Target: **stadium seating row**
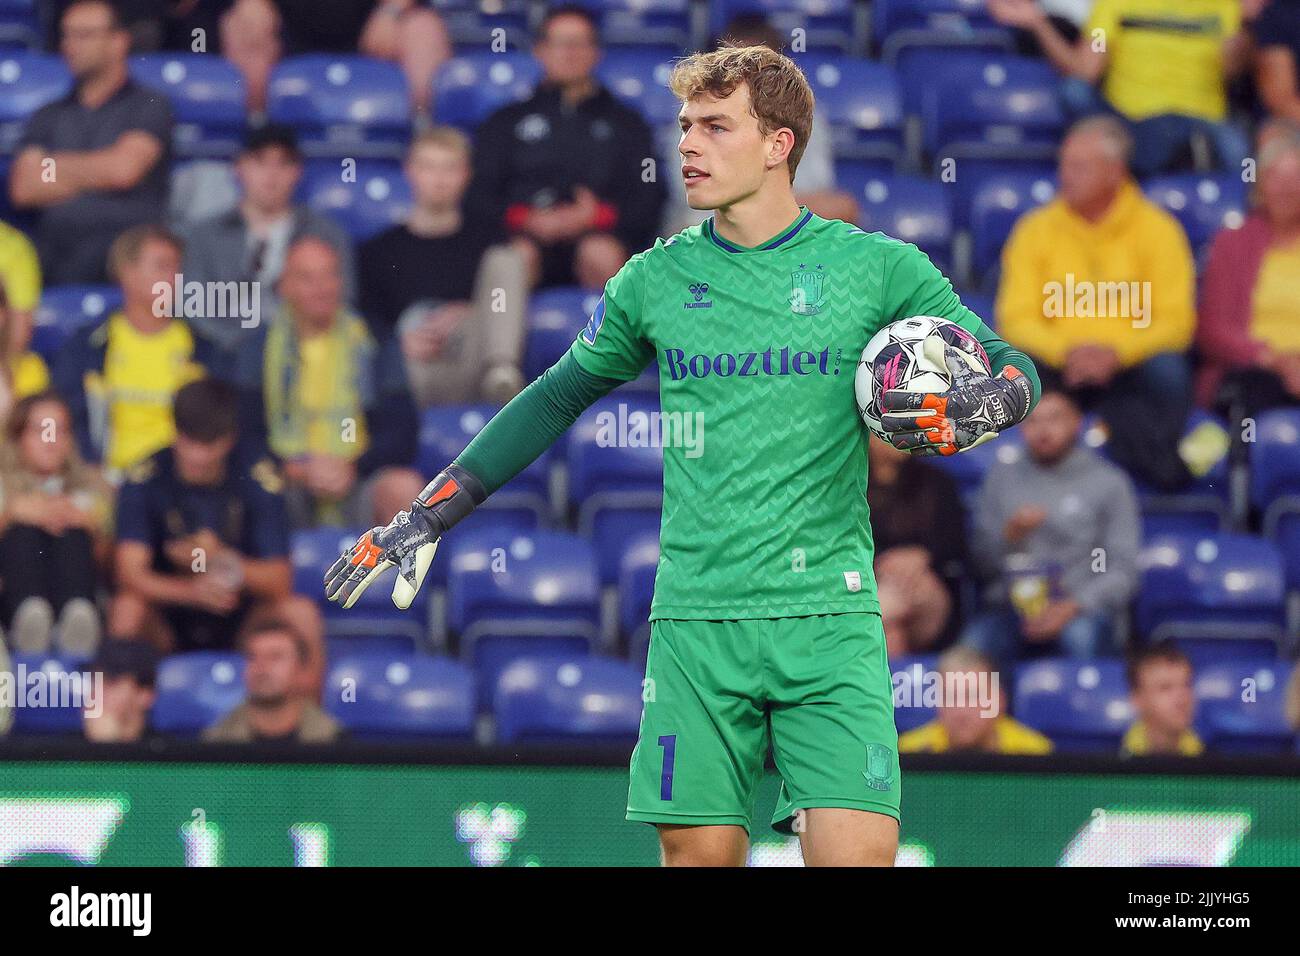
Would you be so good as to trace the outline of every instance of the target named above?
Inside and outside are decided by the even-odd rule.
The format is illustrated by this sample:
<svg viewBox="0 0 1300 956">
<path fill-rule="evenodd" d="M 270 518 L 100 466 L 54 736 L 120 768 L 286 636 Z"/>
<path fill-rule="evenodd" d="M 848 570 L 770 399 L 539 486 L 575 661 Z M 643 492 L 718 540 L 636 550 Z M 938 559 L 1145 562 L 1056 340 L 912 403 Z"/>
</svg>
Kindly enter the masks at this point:
<svg viewBox="0 0 1300 956">
<path fill-rule="evenodd" d="M 630 743 L 637 733 L 643 697 L 642 669 L 632 664 L 602 657 L 553 651 L 519 658 L 492 675 L 488 697 L 495 743 L 542 742 Z M 326 682 L 326 709 L 356 738 L 394 742 L 480 740 L 475 671 L 449 658 L 371 649 L 332 656 Z M 1045 659 L 1019 664 L 1007 692 L 1016 718 L 1048 735 L 1060 751 L 1113 753 L 1134 718 L 1121 662 Z M 1195 729 L 1212 751 L 1276 756 L 1297 750 L 1297 742 L 1284 717 L 1284 697 L 1292 664 L 1235 661 L 1197 667 L 1194 687 L 1198 705 Z M 157 732 L 192 738 L 242 700 L 242 660 L 237 654 L 194 652 L 166 658 L 161 665 L 151 723 Z M 897 725 L 901 733 L 936 717 L 922 690 L 936 666 L 934 657 L 914 657 L 893 662 Z M 18 708 L 14 732 L 22 735 L 76 733 L 80 723 L 75 708 Z M 34 656 L 17 660 L 31 672 L 68 673 L 84 662 Z"/>
</svg>

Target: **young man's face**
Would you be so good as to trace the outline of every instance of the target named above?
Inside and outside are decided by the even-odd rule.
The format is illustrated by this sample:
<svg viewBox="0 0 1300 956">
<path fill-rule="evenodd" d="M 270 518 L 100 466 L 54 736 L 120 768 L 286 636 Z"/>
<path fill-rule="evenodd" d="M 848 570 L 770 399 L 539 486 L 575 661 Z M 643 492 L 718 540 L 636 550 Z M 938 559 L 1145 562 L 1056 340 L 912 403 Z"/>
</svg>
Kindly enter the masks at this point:
<svg viewBox="0 0 1300 956">
<path fill-rule="evenodd" d="M 279 291 L 283 299 L 293 310 L 296 317 L 314 328 L 322 329 L 330 326 L 342 303 L 342 282 L 338 257 L 331 247 L 317 241 L 305 241 L 295 244 L 289 251 L 279 282 Z"/>
<path fill-rule="evenodd" d="M 714 209 L 732 204 L 756 192 L 763 183 L 775 133 L 764 136 L 759 131 L 758 119 L 752 114 L 749 87 L 742 83 L 726 97 L 719 99 L 703 93 L 685 104 L 678 115 L 682 134 L 679 149 L 688 204 L 695 209 Z"/>
<path fill-rule="evenodd" d="M 123 32 L 113 30 L 110 11 L 104 3 L 82 3 L 68 8 L 61 22 L 60 50 L 71 74 L 78 80 L 94 77 L 112 65 L 125 59 L 127 43 Z"/>
<path fill-rule="evenodd" d="M 178 432 L 173 449 L 179 476 L 185 484 L 200 486 L 213 484 L 223 475 L 225 461 L 233 449 L 235 442 L 234 435 L 209 442 L 199 441 Z"/>
<path fill-rule="evenodd" d="M 1181 733 L 1191 727 L 1195 706 L 1192 684 L 1192 671 L 1189 665 L 1182 661 L 1155 659 L 1143 665 L 1137 674 L 1137 685 L 1132 694 L 1135 709 L 1142 721 L 1150 727 L 1166 732 Z"/>
<path fill-rule="evenodd" d="M 289 151 L 279 146 L 267 146 L 259 150 L 241 155 L 236 162 L 236 172 L 241 184 L 246 200 L 259 209 L 269 212 L 286 211 L 290 208 L 292 197 L 302 173 L 302 165 Z"/>
<path fill-rule="evenodd" d="M 84 720 L 84 732 L 87 739 L 95 742 L 122 743 L 138 741 L 147 725 L 146 717 L 155 700 L 154 688 L 139 683 L 132 675 L 114 675 L 104 677 L 102 698 L 102 709 L 98 716 L 85 715 Z"/>
<path fill-rule="evenodd" d="M 405 165 L 405 174 L 411 185 L 415 205 L 424 208 L 440 208 L 455 205 L 459 202 L 470 181 L 471 170 L 466 158 L 459 150 L 430 143 L 414 149 Z"/>
</svg>

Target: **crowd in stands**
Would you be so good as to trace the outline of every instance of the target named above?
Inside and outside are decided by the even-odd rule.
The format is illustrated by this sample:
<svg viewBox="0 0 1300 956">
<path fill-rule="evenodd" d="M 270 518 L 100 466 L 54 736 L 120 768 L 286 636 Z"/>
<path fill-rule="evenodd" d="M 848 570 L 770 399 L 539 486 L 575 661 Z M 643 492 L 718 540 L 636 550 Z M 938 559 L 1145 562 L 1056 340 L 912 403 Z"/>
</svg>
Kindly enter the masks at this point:
<svg viewBox="0 0 1300 956">
<path fill-rule="evenodd" d="M 406 508 L 441 461 L 426 460 L 426 431 L 449 414 L 470 433 L 550 364 L 585 323 L 585 312 L 564 316 L 560 349 L 548 346 L 541 305 L 591 299 L 633 254 L 708 215 L 689 208 L 679 181 L 676 121 L 641 108 L 600 79 L 605 23 L 583 7 L 550 7 L 511 48 L 532 54 L 537 82 L 468 128 L 439 117 L 439 84 L 462 55 L 486 48 L 418 0 L 247 0 L 169 5 L 62 0 L 33 6 L 75 85 L 29 114 L 8 149 L 6 221 L 0 225 L 0 670 L 10 659 L 87 661 L 107 679 L 104 706 L 82 729 L 92 742 L 149 739 L 161 670 L 172 656 L 215 651 L 242 659 L 242 702 L 202 732 L 211 741 L 332 741 L 349 733 L 329 703 L 331 662 L 351 638 L 323 608 L 319 569 L 296 553 L 306 534 L 337 528 L 340 542 Z M 1300 426 L 1300 10 L 1297 0 L 989 0 L 948 12 L 973 17 L 965 32 L 919 31 L 935 49 L 1023 61 L 1051 74 L 1059 127 L 1048 141 L 975 156 L 970 169 L 1038 177 L 1050 190 L 1017 210 L 987 267 L 950 270 L 965 302 L 1038 366 L 1044 389 L 1037 410 L 1013 433 L 952 463 L 911 458 L 874 439 L 868 449 L 877 578 L 890 658 L 954 674 L 1006 674 L 995 720 L 976 707 L 941 706 L 902 735 L 903 750 L 1049 753 L 1060 739 L 1030 721 L 1017 696 L 1036 666 L 1103 667 L 1127 683 L 1122 753 L 1196 755 L 1208 749 L 1195 725 L 1201 663 L 1277 667 L 1293 751 L 1300 728 L 1300 669 L 1293 666 L 1300 617 L 1300 508 L 1275 512 L 1255 495 L 1254 430 L 1280 409 Z M 405 196 L 376 228 L 357 231 L 307 190 L 310 167 L 324 156 L 342 190 L 366 189 L 347 150 L 322 151 L 304 128 L 275 114 L 279 66 L 316 53 L 391 63 L 404 77 L 411 126 L 393 165 Z M 1253 657 L 1221 646 L 1241 620 L 1221 617 L 1204 633 L 1134 611 L 1168 534 L 1193 539 L 1193 562 L 1209 565 L 1239 545 L 1284 583 L 1257 616 Z M 880 175 L 878 155 L 864 159 L 827 110 L 819 110 L 795 185 L 797 199 L 818 214 L 877 228 L 881 191 L 909 177 L 960 196 L 969 188 L 960 158 L 955 179 L 915 175 L 946 158 L 927 133 L 905 138 Z M 248 123 L 228 153 L 181 166 L 175 103 L 134 76 L 133 55 L 192 50 L 199 35 L 235 70 Z M 585 527 L 564 491 L 564 450 L 544 460 L 532 513 L 503 493 L 501 538 Z M 1205 227 L 1188 219 L 1201 195 L 1166 203 L 1150 186 L 1159 175 L 1244 184 L 1250 203 Z M 438 600 L 417 621 L 416 653 L 468 654 Z M 790 48 L 787 20 L 746 12 L 718 32 L 738 41 Z M 101 302 L 95 317 L 73 328 L 40 319 L 44 303 L 66 288 Z M 639 664 L 638 630 L 602 619 L 594 647 Z M 843 60 L 906 60 L 883 36 L 847 39 Z M 503 661 L 476 685 L 474 711 L 489 710 Z M 617 603 L 629 595 L 618 561 L 599 580 Z M 906 3 L 872 4 L 877 27 Z M 615 557 L 634 542 L 614 525 Z M 645 381 L 619 392 L 645 402 Z"/>
</svg>

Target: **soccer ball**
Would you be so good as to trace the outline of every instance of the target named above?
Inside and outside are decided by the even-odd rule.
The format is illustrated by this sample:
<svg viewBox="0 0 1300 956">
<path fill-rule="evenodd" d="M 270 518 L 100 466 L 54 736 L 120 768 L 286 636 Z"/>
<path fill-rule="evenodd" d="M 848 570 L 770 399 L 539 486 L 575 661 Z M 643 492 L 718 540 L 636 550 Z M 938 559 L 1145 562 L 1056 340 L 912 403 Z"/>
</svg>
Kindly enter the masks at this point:
<svg viewBox="0 0 1300 956">
<path fill-rule="evenodd" d="M 878 401 L 882 392 L 889 389 L 902 389 L 927 392 L 944 392 L 952 385 L 946 366 L 935 365 L 920 347 L 929 336 L 938 335 L 947 343 L 957 348 L 974 370 L 983 374 L 990 374 L 989 359 L 977 338 L 962 326 L 941 317 L 914 316 L 895 321 L 877 332 L 864 349 L 855 374 L 856 401 L 861 418 L 871 431 L 883 438 Z"/>
</svg>

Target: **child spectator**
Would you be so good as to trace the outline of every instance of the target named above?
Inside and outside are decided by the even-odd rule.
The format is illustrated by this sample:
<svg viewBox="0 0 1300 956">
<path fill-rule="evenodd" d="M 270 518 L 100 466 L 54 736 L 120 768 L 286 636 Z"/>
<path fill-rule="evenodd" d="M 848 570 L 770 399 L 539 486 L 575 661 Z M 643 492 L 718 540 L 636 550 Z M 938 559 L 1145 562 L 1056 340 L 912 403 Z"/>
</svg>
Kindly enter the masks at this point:
<svg viewBox="0 0 1300 956">
<path fill-rule="evenodd" d="M 1181 756 L 1198 756 L 1204 752 L 1203 744 L 1191 728 L 1196 705 L 1192 680 L 1193 672 L 1190 661 L 1170 639 L 1141 648 L 1131 656 L 1127 669 L 1130 696 L 1138 718 L 1124 735 L 1120 750 L 1120 756 L 1174 755 Z"/>
<path fill-rule="evenodd" d="M 155 688 L 159 658 L 155 649 L 143 640 L 106 640 L 89 667 L 90 673 L 102 674 L 102 692 L 97 708 L 83 712 L 83 733 L 86 740 L 93 743 L 141 743 L 153 735 L 150 726 L 150 711 L 156 698 Z"/>
</svg>

